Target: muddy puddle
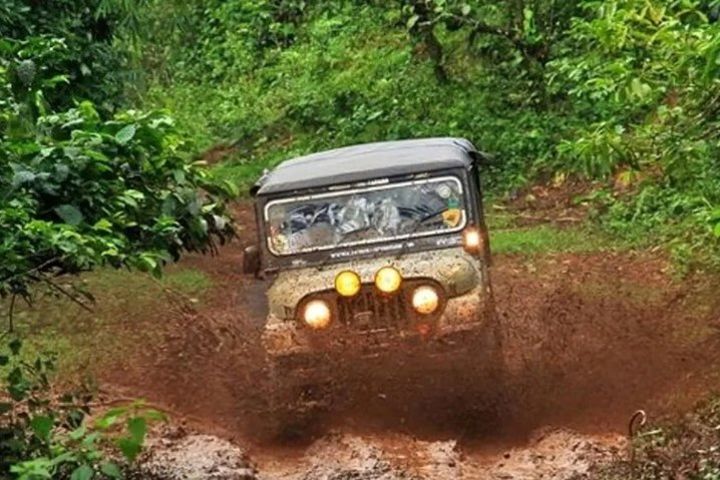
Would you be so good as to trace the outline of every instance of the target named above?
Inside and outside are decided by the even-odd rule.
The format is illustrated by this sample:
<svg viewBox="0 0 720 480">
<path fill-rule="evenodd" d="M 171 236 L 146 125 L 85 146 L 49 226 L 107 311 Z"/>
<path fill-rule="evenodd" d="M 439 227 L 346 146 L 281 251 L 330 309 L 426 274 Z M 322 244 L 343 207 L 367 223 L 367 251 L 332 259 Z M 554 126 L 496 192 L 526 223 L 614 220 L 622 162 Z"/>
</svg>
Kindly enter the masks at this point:
<svg viewBox="0 0 720 480">
<path fill-rule="evenodd" d="M 403 365 L 414 363 L 397 360 L 381 367 L 386 379 L 376 382 L 372 370 L 363 373 L 337 366 L 333 385 L 346 399 L 330 403 L 318 422 L 289 443 L 268 443 L 262 434 L 262 407 L 267 401 L 265 360 L 259 341 L 264 316 L 263 285 L 240 274 L 242 248 L 254 235 L 246 230 L 238 242 L 223 248 L 219 257 L 190 257 L 185 263 L 206 272 L 215 286 L 203 305 L 189 305 L 181 298 L 168 297 L 166 309 L 148 313 L 148 320 L 163 338 L 156 348 L 143 351 L 106 376 L 105 382 L 146 397 L 170 411 L 175 423 L 186 423 L 187 433 L 156 442 L 147 461 L 158 473 L 164 464 L 183 465 L 184 459 L 213 458 L 197 472 L 187 467 L 185 475 L 172 472 L 149 478 L 371 479 L 487 479 L 582 478 L 593 463 L 625 456 L 627 424 L 634 411 L 644 408 L 652 418 L 688 408 L 711 383 L 717 381 L 708 365 L 717 365 L 720 304 L 711 281 L 700 278 L 687 282 L 674 281 L 665 262 L 652 254 L 562 254 L 537 257 L 497 256 L 492 273 L 501 330 L 504 372 L 502 381 L 487 382 L 481 354 L 417 376 L 409 375 Z M 249 211 L 240 210 L 241 224 L 251 225 Z"/>
</svg>

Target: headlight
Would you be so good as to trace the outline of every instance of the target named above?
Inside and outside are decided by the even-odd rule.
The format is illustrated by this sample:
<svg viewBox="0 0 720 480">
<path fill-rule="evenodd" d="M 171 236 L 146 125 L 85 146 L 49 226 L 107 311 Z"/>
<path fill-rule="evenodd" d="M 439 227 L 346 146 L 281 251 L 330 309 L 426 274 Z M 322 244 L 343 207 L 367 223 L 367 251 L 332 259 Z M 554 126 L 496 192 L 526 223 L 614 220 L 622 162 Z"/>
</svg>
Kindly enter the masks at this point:
<svg viewBox="0 0 720 480">
<path fill-rule="evenodd" d="M 380 269 L 375 275 L 375 284 L 378 289 L 379 290 L 384 293 L 394 293 L 399 289 L 402 283 L 402 276 L 396 268 L 388 266 Z"/>
<path fill-rule="evenodd" d="M 467 252 L 472 253 L 477 253 L 481 251 L 482 247 L 483 240 L 480 232 L 478 228 L 473 227 L 469 227 L 463 231 L 463 246 Z"/>
<path fill-rule="evenodd" d="M 412 298 L 412 305 L 417 312 L 424 315 L 430 314 L 436 311 L 439 305 L 439 296 L 435 288 L 428 286 L 420 286 L 414 290 Z"/>
<path fill-rule="evenodd" d="M 346 297 L 351 297 L 357 294 L 361 288 L 361 280 L 358 274 L 352 271 L 343 271 L 338 274 L 335 279 L 335 288 L 339 295 Z"/>
<path fill-rule="evenodd" d="M 303 315 L 304 320 L 308 326 L 314 329 L 321 329 L 325 328 L 330 324 L 331 318 L 331 313 L 330 308 L 327 302 L 323 300 L 312 300 L 305 305 Z"/>
</svg>

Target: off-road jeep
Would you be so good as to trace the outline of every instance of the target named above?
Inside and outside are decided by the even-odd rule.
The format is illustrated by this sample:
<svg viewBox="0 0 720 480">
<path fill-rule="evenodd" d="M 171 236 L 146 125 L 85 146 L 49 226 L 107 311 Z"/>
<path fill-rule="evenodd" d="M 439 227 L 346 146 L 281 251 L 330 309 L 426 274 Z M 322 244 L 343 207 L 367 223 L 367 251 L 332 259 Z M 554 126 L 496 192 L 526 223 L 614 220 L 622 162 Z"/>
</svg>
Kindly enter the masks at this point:
<svg viewBox="0 0 720 480">
<path fill-rule="evenodd" d="M 269 311 L 262 340 L 279 384 L 291 385 L 294 372 L 314 372 L 322 362 L 313 362 L 333 352 L 341 357 L 357 353 L 361 359 L 405 344 L 431 350 L 440 344 L 446 349 L 462 343 L 470 333 L 487 327 L 493 307 L 491 286 L 488 274 L 489 253 L 488 236 L 483 216 L 479 170 L 483 156 L 464 138 L 434 138 L 357 145 L 292 159 L 265 173 L 250 191 L 255 200 L 258 229 L 257 245 L 245 249 L 244 270 L 267 279 Z"/>
</svg>

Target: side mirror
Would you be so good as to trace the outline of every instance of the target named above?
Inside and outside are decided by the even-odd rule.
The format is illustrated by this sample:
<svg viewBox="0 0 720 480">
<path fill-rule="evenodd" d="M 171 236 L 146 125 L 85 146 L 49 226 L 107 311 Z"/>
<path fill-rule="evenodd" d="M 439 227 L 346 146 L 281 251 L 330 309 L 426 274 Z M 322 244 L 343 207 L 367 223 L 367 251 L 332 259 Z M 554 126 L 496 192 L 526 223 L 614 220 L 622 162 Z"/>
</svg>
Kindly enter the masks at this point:
<svg viewBox="0 0 720 480">
<path fill-rule="evenodd" d="M 477 166 L 481 169 L 486 169 L 484 168 L 492 167 L 497 165 L 497 159 L 493 156 L 487 153 L 483 152 L 478 152 L 475 157 L 475 162 Z"/>
<path fill-rule="evenodd" d="M 253 245 L 254 246 L 249 246 L 244 249 L 243 262 L 243 272 L 246 274 L 251 274 L 256 275 L 259 273 L 261 265 L 260 258 L 260 254 L 259 250 L 257 246 Z"/>
</svg>

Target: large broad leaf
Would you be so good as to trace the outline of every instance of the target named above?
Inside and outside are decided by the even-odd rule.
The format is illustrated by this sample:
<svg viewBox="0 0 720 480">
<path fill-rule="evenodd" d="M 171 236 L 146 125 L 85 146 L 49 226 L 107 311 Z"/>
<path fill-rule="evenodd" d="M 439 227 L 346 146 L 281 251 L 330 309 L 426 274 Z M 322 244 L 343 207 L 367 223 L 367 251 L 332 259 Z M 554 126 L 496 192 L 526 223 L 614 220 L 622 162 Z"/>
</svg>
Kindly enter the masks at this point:
<svg viewBox="0 0 720 480">
<path fill-rule="evenodd" d="M 117 142 L 121 144 L 125 144 L 129 142 L 135 135 L 136 131 L 136 127 L 133 125 L 127 125 L 115 134 L 115 138 Z"/>
<path fill-rule="evenodd" d="M 16 188 L 24 184 L 32 182 L 35 180 L 36 176 L 34 173 L 26 170 L 19 170 L 15 172 L 12 181 L 13 188 Z"/>
<path fill-rule="evenodd" d="M 59 206 L 54 209 L 58 216 L 66 223 L 75 226 L 79 225 L 83 220 L 83 216 L 81 211 L 77 207 L 68 204 L 64 204 Z"/>
<path fill-rule="evenodd" d="M 106 476 L 114 479 L 118 479 L 122 478 L 122 473 L 118 465 L 112 462 L 103 463 L 100 469 L 102 473 Z"/>
<path fill-rule="evenodd" d="M 147 424 L 144 418 L 135 417 L 128 420 L 128 429 L 133 439 L 140 444 L 144 443 L 145 436 L 147 432 Z"/>
<path fill-rule="evenodd" d="M 142 449 L 142 445 L 140 443 L 129 437 L 124 437 L 117 440 L 117 444 L 124 457 L 130 462 L 133 462 L 137 457 Z"/>
<path fill-rule="evenodd" d="M 90 466 L 86 465 L 81 465 L 73 471 L 71 475 L 70 480 L 91 480 L 94 475 L 94 471 Z"/>
<path fill-rule="evenodd" d="M 8 346 L 10 350 L 13 355 L 18 355 L 22 347 L 22 341 L 19 339 L 15 338 L 8 343 Z"/>
<path fill-rule="evenodd" d="M 52 417 L 48 416 L 41 415 L 32 418 L 30 424 L 34 434 L 39 438 L 44 441 L 48 440 L 52 431 L 54 425 L 54 421 Z"/>
</svg>

